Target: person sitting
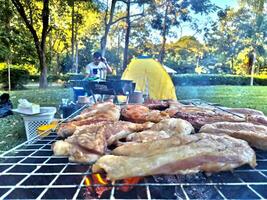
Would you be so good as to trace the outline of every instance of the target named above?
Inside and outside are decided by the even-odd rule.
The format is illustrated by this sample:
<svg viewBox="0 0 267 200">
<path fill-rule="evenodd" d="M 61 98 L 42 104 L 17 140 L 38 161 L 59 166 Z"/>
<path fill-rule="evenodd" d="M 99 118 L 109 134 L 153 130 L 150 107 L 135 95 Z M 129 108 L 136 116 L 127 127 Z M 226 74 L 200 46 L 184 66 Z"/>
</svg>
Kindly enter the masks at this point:
<svg viewBox="0 0 267 200">
<path fill-rule="evenodd" d="M 85 68 L 85 73 L 86 77 L 94 78 L 98 78 L 104 80 L 106 79 L 107 72 L 110 73 L 112 73 L 112 69 L 108 64 L 105 58 L 101 56 L 101 53 L 97 52 L 96 51 L 93 55 L 93 62 L 89 63 Z"/>
<path fill-rule="evenodd" d="M 7 117 L 5 116 L 12 115 L 13 113 L 11 109 L 13 108 L 13 106 L 9 98 L 10 98 L 9 94 L 7 93 L 3 93 L 0 97 L 0 118 Z"/>
</svg>

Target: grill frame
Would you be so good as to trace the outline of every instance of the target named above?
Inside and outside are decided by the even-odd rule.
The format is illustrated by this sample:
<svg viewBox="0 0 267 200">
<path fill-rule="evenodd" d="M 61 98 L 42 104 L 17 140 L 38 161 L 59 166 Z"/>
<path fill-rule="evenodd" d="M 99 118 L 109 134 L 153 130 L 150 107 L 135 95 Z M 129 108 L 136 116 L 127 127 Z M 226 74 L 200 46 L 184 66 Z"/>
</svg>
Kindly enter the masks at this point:
<svg viewBox="0 0 267 200">
<path fill-rule="evenodd" d="M 9 199 L 16 198 L 20 194 L 20 198 L 51 199 L 49 198 L 58 199 L 74 199 L 85 198 L 86 186 L 84 183 L 86 177 L 90 177 L 91 173 L 91 165 L 84 165 L 68 162 L 67 158 L 63 156 L 52 156 L 51 144 L 59 139 L 54 131 L 48 136 L 39 139 L 33 138 L 34 142 L 28 141 L 0 155 L 0 195 L 0 199 Z M 149 199 L 161 199 L 166 198 L 191 199 L 195 198 L 202 199 L 209 199 L 214 196 L 217 199 L 252 199 L 267 199 L 267 192 L 264 191 L 264 187 L 267 187 L 267 152 L 259 150 L 255 150 L 257 157 L 258 166 L 253 169 L 246 165 L 236 169 L 231 172 L 221 172 L 208 176 L 204 173 L 199 173 L 195 175 L 183 175 L 153 176 L 145 177 L 141 183 L 129 185 L 134 187 L 134 192 L 123 193 L 116 189 L 124 184 L 118 181 L 109 185 L 112 189 L 106 192 L 103 198 L 108 198 L 112 199 L 121 197 L 125 198 L 129 193 L 129 198 L 139 198 L 138 194 L 134 194 L 136 188 L 142 188 L 142 198 Z M 28 190 L 35 191 L 32 197 L 28 192 Z M 45 169 L 53 170 L 53 172 L 46 172 Z M 93 183 L 92 187 L 100 186 Z M 34 183 L 39 180 L 39 184 Z M 69 180 L 69 182 L 64 182 L 64 180 Z M 65 191 L 71 191 L 69 194 Z M 5 183 L 1 183 L 4 179 Z"/>
</svg>

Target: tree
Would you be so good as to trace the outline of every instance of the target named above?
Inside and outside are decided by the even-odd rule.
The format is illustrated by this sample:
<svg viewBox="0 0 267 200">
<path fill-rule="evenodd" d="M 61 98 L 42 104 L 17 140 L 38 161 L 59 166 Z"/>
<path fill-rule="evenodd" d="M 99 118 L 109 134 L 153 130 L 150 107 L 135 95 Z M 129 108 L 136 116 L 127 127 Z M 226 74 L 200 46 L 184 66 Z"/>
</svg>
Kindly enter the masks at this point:
<svg viewBox="0 0 267 200">
<path fill-rule="evenodd" d="M 101 52 L 102 56 L 105 56 L 107 40 L 108 34 L 110 29 L 113 24 L 117 22 L 117 19 L 114 23 L 113 20 L 115 9 L 115 7 L 117 0 L 112 0 L 111 2 L 110 11 L 108 5 L 105 7 L 107 7 L 105 12 L 104 21 L 105 28 L 104 29 L 104 33 L 102 37 L 101 38 L 100 44 L 101 48 Z M 120 20 L 119 18 L 118 22 Z"/>
<path fill-rule="evenodd" d="M 263 13 L 264 9 L 264 4 L 267 3 L 267 0 L 241 0 L 241 4 L 247 4 L 250 6 L 252 6 L 252 10 L 255 14 L 255 27 L 257 31 L 260 31 L 261 26 L 264 19 Z M 249 59 L 254 61 L 251 64 L 250 62 L 249 68 L 251 68 L 251 85 L 253 85 L 254 66 L 254 63 L 255 59 Z M 259 52 L 257 49 L 256 43 L 254 43 L 253 46 L 253 57 L 257 57 L 257 54 L 259 54 Z M 251 52 L 247 55 L 250 57 L 251 57 L 252 53 Z M 254 42 L 256 39 L 255 37 Z"/>
<path fill-rule="evenodd" d="M 265 41 L 267 29 L 266 23 L 264 23 L 267 19 L 264 13 L 263 22 L 261 26 L 257 28 L 255 23 L 255 17 L 251 9 L 242 7 L 236 11 L 232 9 L 228 9 L 218 12 L 219 21 L 211 24 L 210 28 L 206 28 L 205 40 L 210 49 L 210 51 L 220 62 L 226 64 L 230 63 L 230 66 L 235 73 L 240 74 L 246 74 L 250 73 L 251 69 L 248 69 L 248 65 L 246 63 L 246 57 L 251 51 L 256 50 L 257 54 L 257 62 L 256 64 L 259 68 L 266 60 L 266 46 Z"/>
<path fill-rule="evenodd" d="M 41 73 L 40 77 L 39 86 L 41 88 L 45 88 L 48 86 L 47 79 L 47 74 L 46 53 L 46 40 L 49 30 L 49 16 L 50 12 L 49 7 L 49 0 L 43 0 L 42 8 L 40 9 L 39 10 L 35 3 L 34 5 L 32 2 L 26 1 L 22 2 L 21 0 L 11 0 L 13 4 L 22 18 L 25 23 L 27 28 L 28 28 L 31 33 L 34 40 L 35 46 L 39 60 L 39 66 Z M 37 28 L 35 28 L 39 25 L 33 23 L 37 23 L 34 18 L 34 17 L 38 18 L 41 22 L 41 27 L 37 27 L 41 29 L 41 35 L 38 36 Z M 40 15 L 41 19 L 37 16 Z M 25 11 L 27 10 L 28 12 Z M 40 14 L 41 11 L 41 16 Z"/>
<path fill-rule="evenodd" d="M 170 33 L 172 27 L 178 27 L 184 22 L 193 20 L 191 15 L 190 15 L 193 11 L 194 13 L 207 14 L 216 10 L 217 7 L 211 4 L 209 0 L 194 0 L 186 1 L 166 0 L 155 0 L 151 8 L 154 15 L 152 22 L 152 27 L 157 30 L 159 30 L 162 38 L 161 49 L 158 58 L 161 63 L 164 61 L 166 41 L 167 41 L 167 37 Z"/>
<path fill-rule="evenodd" d="M 82 51 L 87 48 L 88 41 L 92 42 L 92 40 L 96 44 L 100 34 L 101 26 L 101 15 L 96 7 L 93 3 L 89 2 L 79 1 L 75 1 L 74 25 L 72 19 L 72 8 L 67 1 L 59 1 L 59 3 L 50 6 L 50 24 L 52 28 L 49 34 L 48 40 L 49 48 L 47 49 L 47 53 L 48 57 L 47 62 L 49 65 L 50 72 L 57 73 L 62 70 L 65 72 L 69 71 L 76 72 L 80 71 L 80 67 L 84 66 L 84 56 L 80 57 L 80 55 L 79 51 Z M 99 48 L 99 45 L 94 45 L 93 49 L 91 48 L 87 49 L 87 54 L 91 54 L 94 50 Z M 66 65 L 66 60 L 69 60 L 68 65 Z M 74 27 L 74 34 L 72 30 L 73 25 Z M 83 60 L 80 63 L 80 58 Z M 72 42 L 74 37 L 74 43 Z M 90 60 L 89 58 L 87 62 Z"/>
<path fill-rule="evenodd" d="M 132 21 L 137 20 L 139 20 L 144 17 L 144 4 L 148 3 L 150 1 L 146 0 L 136 0 L 134 1 L 128 0 L 125 1 L 126 5 L 126 24 L 125 41 L 123 57 L 123 64 L 122 68 L 123 70 L 126 69 L 128 62 L 128 52 L 130 39 L 130 35 L 132 23 Z M 142 7 L 142 12 L 137 14 L 132 14 L 131 16 L 131 8 L 132 4 L 137 4 Z M 137 17 L 139 18 L 136 18 Z"/>
<path fill-rule="evenodd" d="M 110 29 L 111 29 L 111 27 L 120 21 L 127 18 L 127 15 L 120 16 L 122 15 L 116 13 L 120 13 L 121 12 L 116 12 L 116 10 L 120 10 L 120 6 L 118 6 L 116 5 L 120 2 L 127 4 L 127 1 L 125 0 L 111 0 L 111 3 L 109 3 L 109 1 L 104 5 L 105 9 L 104 14 L 104 22 L 103 20 L 104 28 L 104 33 L 102 37 L 100 42 L 101 52 L 102 56 L 105 56 L 107 41 Z"/>
<path fill-rule="evenodd" d="M 125 42 L 124 46 L 123 61 L 123 69 L 127 66 L 128 60 L 128 51 L 130 39 L 131 21 L 132 18 L 143 15 L 143 13 L 131 15 L 131 5 L 134 4 L 142 5 L 148 1 L 149 0 L 134 0 L 136 1 L 128 0 L 112 0 L 110 4 L 110 8 L 109 9 L 109 4 L 107 3 L 105 12 L 104 17 L 104 33 L 102 37 L 101 38 L 101 52 L 104 57 L 106 50 L 107 39 L 111 26 L 125 19 L 126 21 Z M 116 5 L 119 2 L 126 4 L 121 6 L 126 9 L 126 11 L 124 15 L 120 15 L 120 11 L 119 13 L 118 11 L 116 17 L 115 14 Z M 117 10 L 119 10 L 120 6 L 118 6 Z"/>
<path fill-rule="evenodd" d="M 166 65 L 167 65 L 175 69 L 177 72 L 182 73 L 194 73 L 195 69 L 199 66 L 200 58 L 205 54 L 206 50 L 205 46 L 198 41 L 195 37 L 191 36 L 184 36 L 175 42 L 171 42 L 173 43 L 166 44 Z"/>
</svg>

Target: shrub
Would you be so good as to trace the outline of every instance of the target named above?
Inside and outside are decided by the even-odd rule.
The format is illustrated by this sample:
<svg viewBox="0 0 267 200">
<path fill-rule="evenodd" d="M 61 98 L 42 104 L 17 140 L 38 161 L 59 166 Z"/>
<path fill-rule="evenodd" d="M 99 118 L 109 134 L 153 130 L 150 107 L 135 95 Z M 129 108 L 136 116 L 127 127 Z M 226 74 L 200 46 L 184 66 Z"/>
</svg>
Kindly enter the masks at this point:
<svg viewBox="0 0 267 200">
<path fill-rule="evenodd" d="M 27 70 L 18 68 L 17 66 L 10 66 L 11 84 L 11 88 L 14 89 L 22 89 L 24 88 L 23 84 L 27 84 L 29 80 L 29 73 Z M 3 88 L 6 89 L 8 88 L 8 69 L 7 67 L 0 70 L 0 83 L 4 84 L 3 85 Z"/>
<path fill-rule="evenodd" d="M 173 75 L 172 78 L 174 84 L 180 86 L 195 85 L 199 86 L 200 85 L 249 85 L 250 83 L 250 76 L 229 75 L 206 74 L 199 75 L 197 74 L 180 74 L 178 75 Z M 267 77 L 259 76 L 255 76 L 254 79 L 254 85 L 267 85 Z"/>
<path fill-rule="evenodd" d="M 34 75 L 30 75 L 29 79 L 34 82 L 38 82 L 40 77 L 40 75 L 36 75 L 38 74 Z"/>
<path fill-rule="evenodd" d="M 48 78 L 48 82 L 57 82 L 59 80 L 64 81 L 68 81 L 70 77 L 70 75 L 66 74 L 62 75 L 64 74 L 56 75 L 50 74 L 49 76 L 48 74 L 47 80 Z M 39 82 L 40 75 L 30 75 L 30 80 L 32 80 L 34 82 Z"/>
<path fill-rule="evenodd" d="M 36 75 L 38 72 L 37 68 L 33 65 L 31 64 L 25 64 L 21 65 L 11 65 L 15 68 L 22 69 L 24 69 L 28 71 L 30 75 Z M 7 63 L 0 63 L 0 70 L 7 68 Z"/>
</svg>

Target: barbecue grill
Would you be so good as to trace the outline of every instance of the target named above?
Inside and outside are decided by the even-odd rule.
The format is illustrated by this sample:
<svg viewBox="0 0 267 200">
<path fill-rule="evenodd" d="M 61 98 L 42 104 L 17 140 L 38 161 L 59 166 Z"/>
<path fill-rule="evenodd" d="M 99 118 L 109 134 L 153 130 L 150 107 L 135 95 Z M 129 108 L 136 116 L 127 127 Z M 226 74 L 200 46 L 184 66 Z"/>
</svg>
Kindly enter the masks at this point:
<svg viewBox="0 0 267 200">
<path fill-rule="evenodd" d="M 0 155 L 0 193 L 1 199 L 79 199 L 88 198 L 88 188 L 94 188 L 102 186 L 98 183 L 92 182 L 89 186 L 85 184 L 88 176 L 92 181 L 91 165 L 85 165 L 74 163 L 70 163 L 66 157 L 54 156 L 51 148 L 51 144 L 58 140 L 56 133 L 53 133 L 48 136 L 40 139 L 32 143 L 26 142 L 18 146 L 11 150 Z M 118 181 L 109 184 L 104 187 L 110 187 L 110 190 L 104 192 L 100 198 L 109 199 L 107 198 L 124 199 L 267 199 L 267 152 L 259 150 L 255 150 L 256 152 L 258 165 L 254 170 L 247 165 L 243 166 L 232 171 L 222 172 L 209 175 L 204 173 L 200 173 L 192 175 L 176 175 L 154 176 L 145 177 L 138 184 L 129 184 L 134 187 L 129 192 L 124 192 L 118 189 L 125 185 Z"/>
<path fill-rule="evenodd" d="M 129 80 L 119 80 L 111 79 L 106 81 L 100 80 L 89 81 L 85 80 L 78 80 L 72 81 L 72 86 L 75 87 L 83 87 L 85 92 L 90 96 L 91 95 L 92 95 L 95 103 L 96 103 L 96 99 L 95 94 L 106 95 L 113 95 L 115 96 L 114 103 L 118 103 L 118 101 L 117 96 L 120 95 L 127 96 L 127 101 L 129 96 L 129 95 L 133 93 L 135 88 L 135 83 Z"/>
</svg>

